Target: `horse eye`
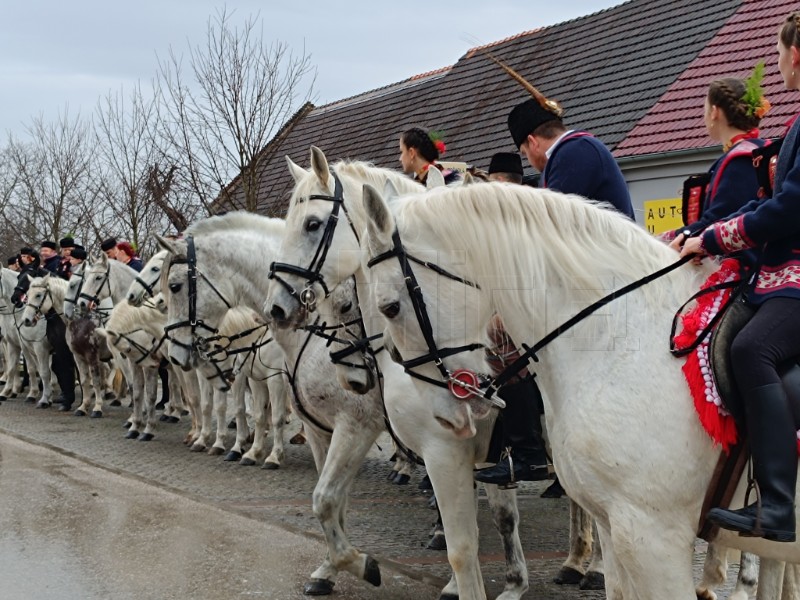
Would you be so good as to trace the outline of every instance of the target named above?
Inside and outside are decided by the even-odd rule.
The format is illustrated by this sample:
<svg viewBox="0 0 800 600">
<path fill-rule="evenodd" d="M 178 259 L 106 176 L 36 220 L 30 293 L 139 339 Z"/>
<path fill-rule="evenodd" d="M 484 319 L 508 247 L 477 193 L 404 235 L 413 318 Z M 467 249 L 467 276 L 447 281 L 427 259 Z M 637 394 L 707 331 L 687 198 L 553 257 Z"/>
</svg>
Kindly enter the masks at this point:
<svg viewBox="0 0 800 600">
<path fill-rule="evenodd" d="M 340 310 L 340 314 L 345 314 L 349 312 L 352 308 L 352 302 L 347 302 L 346 304 L 342 306 Z"/>
<path fill-rule="evenodd" d="M 160 270 L 160 268 L 156 266 L 155 266 L 151 269 L 155 272 L 159 272 Z"/>
<path fill-rule="evenodd" d="M 96 282 L 97 281 L 100 281 L 102 277 L 99 275 L 95 277 Z"/>
<path fill-rule="evenodd" d="M 308 232 L 313 232 L 317 231 L 320 227 L 322 222 L 316 218 L 312 218 L 307 220 L 305 226 L 305 230 Z"/>
<path fill-rule="evenodd" d="M 178 283 L 174 283 L 169 285 L 169 288 L 172 293 L 176 293 L 180 292 L 182 288 L 182 284 Z"/>
<path fill-rule="evenodd" d="M 391 319 L 395 317 L 399 314 L 400 309 L 400 305 L 399 301 L 395 301 L 387 304 L 385 304 L 379 307 L 380 312 L 386 317 Z"/>
</svg>

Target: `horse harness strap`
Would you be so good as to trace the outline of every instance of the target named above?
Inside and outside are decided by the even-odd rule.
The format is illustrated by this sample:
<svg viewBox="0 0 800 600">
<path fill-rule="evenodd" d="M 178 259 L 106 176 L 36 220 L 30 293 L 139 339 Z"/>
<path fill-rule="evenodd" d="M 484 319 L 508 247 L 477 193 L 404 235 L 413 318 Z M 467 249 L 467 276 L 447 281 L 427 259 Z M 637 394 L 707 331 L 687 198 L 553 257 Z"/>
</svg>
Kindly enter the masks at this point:
<svg viewBox="0 0 800 600">
<path fill-rule="evenodd" d="M 295 361 L 294 368 L 290 370 L 287 364 L 286 372 L 293 392 L 294 404 L 302 416 L 317 428 L 331 435 L 333 434 L 333 430 L 319 422 L 314 416 L 310 414 L 303 404 L 297 388 L 297 374 L 301 358 L 309 343 L 313 335 L 313 331 L 309 331 L 306 337 Z"/>
<path fill-rule="evenodd" d="M 742 441 L 731 448 L 729 453 L 721 452 L 720 457 L 706 491 L 697 530 L 697 536 L 710 542 L 716 538 L 719 530 L 718 525 L 710 522 L 706 517 L 710 509 L 715 507 L 728 508 L 750 457 L 749 449 L 746 442 Z"/>
<path fill-rule="evenodd" d="M 333 205 L 318 246 L 308 266 L 304 268 L 293 264 L 274 262 L 270 264 L 269 278 L 278 281 L 296 301 L 310 310 L 314 309 L 317 299 L 313 287 L 313 283 L 319 283 L 323 289 L 325 298 L 329 297 L 330 291 L 322 275 L 321 271 L 332 243 L 336 226 L 338 222 L 340 209 L 345 214 L 351 229 L 358 241 L 359 237 L 344 203 L 343 188 L 340 180 L 334 171 L 330 171 L 334 179 L 334 196 L 324 195 L 310 195 L 307 200 L 318 200 L 331 201 Z M 288 282 L 277 274 L 282 272 L 296 275 L 306 279 L 306 286 L 300 293 Z"/>
<path fill-rule="evenodd" d="M 457 347 L 438 348 L 433 336 L 433 329 L 421 289 L 410 262 L 417 263 L 449 279 L 480 290 L 477 284 L 451 273 L 435 264 L 414 257 L 406 251 L 400 239 L 399 232 L 395 229 L 392 235 L 393 248 L 370 259 L 367 264 L 369 268 L 392 257 L 398 259 L 416 317 L 428 349 L 427 353 L 412 359 L 400 361 L 406 373 L 415 378 L 440 387 L 451 388 L 455 385 L 473 393 L 482 393 L 482 388 L 489 383 L 487 379 L 480 383 L 480 387 L 458 380 L 444 365 L 443 360 L 448 357 L 482 348 L 483 344 L 475 343 Z M 415 372 L 413 368 L 432 362 L 441 374 L 442 380 L 437 380 Z M 491 402 L 501 408 L 505 406 L 503 401 L 496 399 Z"/>
</svg>

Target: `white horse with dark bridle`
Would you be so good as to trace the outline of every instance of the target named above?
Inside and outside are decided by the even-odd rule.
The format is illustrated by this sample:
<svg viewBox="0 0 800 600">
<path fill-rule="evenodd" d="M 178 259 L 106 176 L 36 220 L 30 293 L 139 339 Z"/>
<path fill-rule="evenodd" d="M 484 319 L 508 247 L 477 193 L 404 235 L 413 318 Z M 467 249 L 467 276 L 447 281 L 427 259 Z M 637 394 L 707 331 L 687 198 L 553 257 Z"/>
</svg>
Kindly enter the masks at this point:
<svg viewBox="0 0 800 600">
<path fill-rule="evenodd" d="M 707 264 L 676 270 L 614 302 L 540 349 L 535 367 L 544 396 L 547 425 L 559 476 L 567 492 L 595 516 L 604 552 L 608 598 L 694 599 L 691 551 L 705 493 L 720 452 L 700 426 L 679 362 L 667 353 L 667 338 L 673 313 L 717 267 Z M 389 207 L 375 188 L 365 187 L 363 210 L 368 219 L 365 264 L 372 266 L 372 295 L 402 356 L 408 361 L 431 350 L 484 343 L 484 329 L 494 313 L 500 314 L 512 339 L 532 345 L 565 320 L 615 288 L 655 272 L 674 262 L 677 255 L 629 220 L 578 197 L 508 185 L 489 184 L 392 199 Z M 445 427 L 456 436 L 471 437 L 484 413 L 483 390 L 477 390 L 469 402 L 459 401 L 447 388 L 449 375 L 460 370 L 478 375 L 487 371 L 481 350 L 469 350 L 446 356 L 440 367 L 429 361 L 414 366 L 415 371 L 446 385 L 441 389 L 417 380 L 425 388 L 434 418 L 429 421 L 429 431 Z M 724 545 L 753 552 L 765 559 L 800 563 L 800 543 L 782 544 L 721 531 L 718 540 Z M 424 297 L 429 325 L 421 326 L 412 303 Z M 462 548 L 473 548 L 477 539 L 472 530 L 460 529 Z M 409 262 L 411 256 L 429 260 L 440 272 Z M 745 481 L 741 481 L 733 506 L 743 504 Z M 474 288 L 442 275 L 442 271 L 470 281 Z M 483 599 L 482 590 L 459 597 Z M 410 295 L 405 283 L 410 280 L 414 288 Z"/>
<path fill-rule="evenodd" d="M 15 396 L 23 391 L 22 378 L 20 371 L 20 357 L 25 356 L 26 363 L 35 365 L 32 355 L 27 347 L 23 349 L 18 327 L 22 308 L 15 307 L 11 300 L 11 296 L 17 283 L 19 273 L 3 267 L 0 277 L 0 331 L 2 331 L 2 344 L 4 352 L 5 366 L 3 377 L 4 385 L 0 393 L 0 402 Z M 28 397 L 26 401 L 35 402 L 34 392 L 36 384 L 35 379 L 29 387 Z"/>
</svg>

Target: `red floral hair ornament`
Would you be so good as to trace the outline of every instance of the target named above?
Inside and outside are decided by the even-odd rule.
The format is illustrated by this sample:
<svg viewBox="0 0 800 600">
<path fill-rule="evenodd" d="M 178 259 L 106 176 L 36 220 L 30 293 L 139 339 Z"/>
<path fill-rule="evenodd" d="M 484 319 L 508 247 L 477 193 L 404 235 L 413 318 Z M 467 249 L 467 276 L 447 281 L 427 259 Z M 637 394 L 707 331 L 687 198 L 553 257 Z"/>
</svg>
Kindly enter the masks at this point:
<svg viewBox="0 0 800 600">
<path fill-rule="evenodd" d="M 443 131 L 431 131 L 427 134 L 431 140 L 439 153 L 440 157 L 444 156 L 446 150 L 446 146 L 443 140 Z"/>
</svg>

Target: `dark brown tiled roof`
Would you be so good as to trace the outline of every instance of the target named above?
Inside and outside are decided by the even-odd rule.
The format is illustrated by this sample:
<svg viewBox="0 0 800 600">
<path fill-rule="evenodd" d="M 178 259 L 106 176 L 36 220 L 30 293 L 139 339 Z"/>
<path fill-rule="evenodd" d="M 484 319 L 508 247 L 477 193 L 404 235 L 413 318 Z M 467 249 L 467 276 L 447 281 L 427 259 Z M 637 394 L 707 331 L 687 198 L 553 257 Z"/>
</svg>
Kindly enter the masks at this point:
<svg viewBox="0 0 800 600">
<path fill-rule="evenodd" d="M 550 27 L 528 31 L 490 45 L 491 52 L 564 107 L 566 125 L 590 130 L 612 148 L 618 144 L 685 70 L 740 5 L 743 0 L 631 0 L 616 7 Z M 266 164 L 262 179 L 271 183 L 263 189 L 260 205 L 268 213 L 280 215 L 293 185 L 282 158 L 287 154 L 300 164 L 307 165 L 310 144 L 319 145 L 330 159 L 344 158 L 370 160 L 380 166 L 399 168 L 399 133 L 412 126 L 444 131 L 448 152 L 444 160 L 461 160 L 485 169 L 493 153 L 514 150 L 505 122 L 512 107 L 526 98 L 526 92 L 481 52 L 473 50 L 465 54 L 455 65 L 315 109 L 297 122 Z"/>
</svg>

